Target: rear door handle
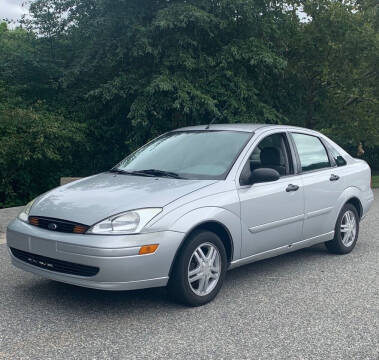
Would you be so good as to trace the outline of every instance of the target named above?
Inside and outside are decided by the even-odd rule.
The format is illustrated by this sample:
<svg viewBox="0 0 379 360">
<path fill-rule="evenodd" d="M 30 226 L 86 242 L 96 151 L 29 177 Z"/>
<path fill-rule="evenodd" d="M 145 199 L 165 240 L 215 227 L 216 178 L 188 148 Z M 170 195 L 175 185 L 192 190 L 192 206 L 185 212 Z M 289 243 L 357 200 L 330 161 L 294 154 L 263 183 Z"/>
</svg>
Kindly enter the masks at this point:
<svg viewBox="0 0 379 360">
<path fill-rule="evenodd" d="M 300 188 L 299 187 L 298 185 L 290 184 L 289 184 L 286 189 L 286 192 L 296 191 Z"/>
<path fill-rule="evenodd" d="M 340 177 L 338 175 L 332 174 L 331 173 L 330 180 L 331 181 L 335 181 L 339 180 Z"/>
</svg>

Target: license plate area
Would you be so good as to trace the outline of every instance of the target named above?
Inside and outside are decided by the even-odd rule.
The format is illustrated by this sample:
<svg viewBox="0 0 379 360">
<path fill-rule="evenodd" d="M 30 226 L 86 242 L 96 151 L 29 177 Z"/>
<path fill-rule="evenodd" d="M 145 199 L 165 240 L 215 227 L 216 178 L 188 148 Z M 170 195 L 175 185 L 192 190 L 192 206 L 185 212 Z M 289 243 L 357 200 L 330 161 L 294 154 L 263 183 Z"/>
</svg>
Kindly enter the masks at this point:
<svg viewBox="0 0 379 360">
<path fill-rule="evenodd" d="M 29 246 L 30 252 L 47 256 L 54 256 L 56 253 L 56 241 L 37 238 L 35 237 L 30 237 L 29 243 L 31 245 Z"/>
</svg>

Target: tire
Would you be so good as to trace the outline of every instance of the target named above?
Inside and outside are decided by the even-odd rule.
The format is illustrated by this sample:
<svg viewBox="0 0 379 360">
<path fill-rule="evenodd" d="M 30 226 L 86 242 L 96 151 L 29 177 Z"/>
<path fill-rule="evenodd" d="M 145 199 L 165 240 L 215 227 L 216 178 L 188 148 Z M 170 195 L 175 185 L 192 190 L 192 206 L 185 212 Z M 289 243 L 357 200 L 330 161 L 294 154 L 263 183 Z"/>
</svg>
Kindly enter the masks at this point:
<svg viewBox="0 0 379 360">
<path fill-rule="evenodd" d="M 201 306 L 213 300 L 218 293 L 223 283 L 226 274 L 227 264 L 227 260 L 226 251 L 222 241 L 215 233 L 205 230 L 196 230 L 190 235 L 177 257 L 173 267 L 168 286 L 168 290 L 171 297 L 176 301 L 185 305 L 192 306 Z M 208 260 L 208 257 L 213 258 Z"/>
<path fill-rule="evenodd" d="M 336 222 L 334 239 L 329 241 L 325 242 L 326 247 L 329 252 L 336 254 L 346 254 L 351 252 L 354 248 L 356 244 L 358 238 L 359 232 L 359 215 L 356 209 L 353 205 L 348 203 L 349 204 L 345 204 L 341 210 Z M 346 237 L 349 233 L 348 227 L 349 228 L 355 227 L 351 231 L 349 237 Z M 347 230 L 343 232 L 343 228 Z"/>
</svg>

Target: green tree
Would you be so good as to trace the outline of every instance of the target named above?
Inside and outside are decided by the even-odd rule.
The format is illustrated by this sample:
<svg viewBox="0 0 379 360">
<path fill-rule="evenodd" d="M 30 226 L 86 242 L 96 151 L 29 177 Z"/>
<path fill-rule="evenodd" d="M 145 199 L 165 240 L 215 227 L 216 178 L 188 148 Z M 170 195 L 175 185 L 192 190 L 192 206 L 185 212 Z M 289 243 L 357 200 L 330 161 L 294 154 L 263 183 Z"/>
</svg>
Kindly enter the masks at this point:
<svg viewBox="0 0 379 360">
<path fill-rule="evenodd" d="M 21 27 L 11 30 L 3 23 L 0 27 L 0 204 L 21 203 L 57 184 L 60 175 L 89 175 L 109 168 L 132 150 L 158 134 L 180 126 L 208 123 L 214 119 L 218 122 L 257 122 L 294 124 L 322 130 L 354 154 L 360 142 L 366 151 L 364 158 L 379 169 L 379 104 L 379 30 L 378 0 L 95 0 L 31 0 L 29 14 L 20 21 Z M 41 180 L 40 173 L 47 175 Z"/>
<path fill-rule="evenodd" d="M 285 43 L 281 37 L 282 31 L 289 19 L 281 6 L 274 7 L 267 1 L 138 1 L 120 1 L 103 0 L 91 2 L 85 8 L 80 0 L 68 10 L 72 26 L 65 30 L 74 50 L 73 61 L 62 80 L 67 88 L 76 89 L 75 94 L 90 104 L 86 117 L 93 120 L 94 133 L 97 139 L 103 136 L 110 138 L 115 152 L 108 157 L 113 161 L 125 152 L 155 135 L 178 126 L 209 122 L 215 117 L 226 122 L 280 122 L 285 120 L 280 113 L 280 100 L 274 85 L 283 74 L 286 64 L 284 56 Z M 33 26 L 45 32 L 44 19 L 34 15 Z M 49 7 L 62 1 L 40 0 L 33 11 L 39 10 L 44 2 Z M 49 30 L 50 35 L 58 32 Z"/>
<path fill-rule="evenodd" d="M 32 33 L 20 28 L 10 31 L 4 23 L 0 27 L 0 178 L 0 207 L 23 204 L 29 199 L 46 190 L 55 186 L 59 183 L 59 177 L 81 168 L 75 163 L 76 150 L 85 154 L 87 147 L 83 142 L 86 127 L 70 120 L 56 105 L 52 112 L 52 103 L 48 107 L 47 102 L 51 102 L 56 86 L 52 83 L 49 71 L 50 65 L 46 63 L 38 48 L 39 39 Z"/>
<path fill-rule="evenodd" d="M 36 196 L 42 191 L 55 187 L 59 182 L 59 177 L 65 174 L 68 168 L 74 169 L 76 159 L 74 150 L 84 152 L 86 148 L 83 144 L 84 135 L 81 127 L 74 123 L 68 121 L 61 116 L 44 110 L 42 106 L 24 109 L 18 108 L 6 108 L 2 106 L 0 111 L 0 206 L 8 206 L 16 204 L 22 205 L 26 200 Z"/>
<path fill-rule="evenodd" d="M 288 114 L 296 124 L 321 130 L 355 152 L 357 146 L 361 142 L 369 146 L 379 146 L 379 125 L 377 118 L 379 113 L 378 102 L 378 66 L 379 56 L 378 29 L 374 21 L 374 13 L 373 8 L 369 3 L 365 3 L 365 8 L 354 2 L 345 2 L 325 0 L 304 0 L 300 4 L 310 20 L 299 24 L 296 35 L 290 44 L 289 63 L 289 80 L 297 100 L 297 107 L 295 101 L 289 100 L 294 106 Z"/>
</svg>

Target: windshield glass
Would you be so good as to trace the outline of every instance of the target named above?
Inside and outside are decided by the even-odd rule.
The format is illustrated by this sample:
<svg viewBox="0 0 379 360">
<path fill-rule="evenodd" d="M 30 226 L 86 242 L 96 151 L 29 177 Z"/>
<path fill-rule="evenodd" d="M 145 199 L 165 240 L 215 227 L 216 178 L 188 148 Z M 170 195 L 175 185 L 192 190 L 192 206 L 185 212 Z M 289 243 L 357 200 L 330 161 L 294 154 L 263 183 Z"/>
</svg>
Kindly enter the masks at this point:
<svg viewBox="0 0 379 360">
<path fill-rule="evenodd" d="M 134 152 L 118 164 L 115 169 L 127 172 L 139 172 L 145 170 L 157 170 L 163 172 L 169 172 L 187 179 L 224 179 L 236 158 L 251 136 L 251 133 L 234 131 L 189 131 L 185 132 L 171 132 L 161 136 Z M 160 172 L 150 172 L 158 176 Z"/>
</svg>

